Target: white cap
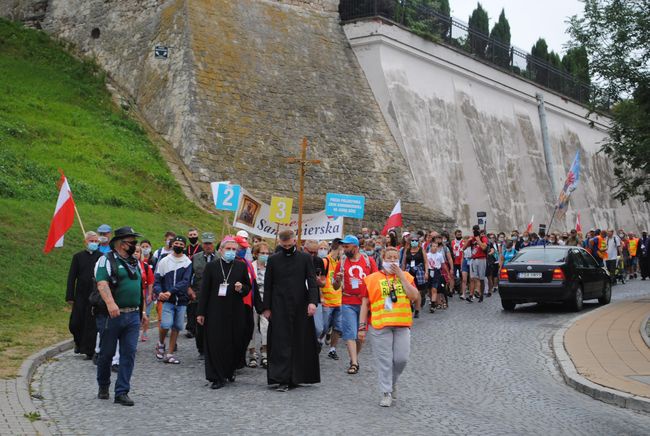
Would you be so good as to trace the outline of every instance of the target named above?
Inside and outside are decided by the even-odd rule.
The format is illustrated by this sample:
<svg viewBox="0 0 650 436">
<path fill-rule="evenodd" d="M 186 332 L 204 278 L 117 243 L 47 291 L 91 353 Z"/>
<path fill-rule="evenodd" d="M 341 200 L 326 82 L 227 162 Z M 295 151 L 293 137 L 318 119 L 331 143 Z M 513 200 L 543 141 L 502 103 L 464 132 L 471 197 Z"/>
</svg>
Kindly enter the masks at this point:
<svg viewBox="0 0 650 436">
<path fill-rule="evenodd" d="M 406 231 L 402 233 L 402 237 L 409 236 L 410 234 L 410 232 Z"/>
<path fill-rule="evenodd" d="M 249 236 L 248 232 L 244 230 L 241 230 L 236 233 L 236 236 L 242 237 L 248 239 L 249 237 Z"/>
</svg>

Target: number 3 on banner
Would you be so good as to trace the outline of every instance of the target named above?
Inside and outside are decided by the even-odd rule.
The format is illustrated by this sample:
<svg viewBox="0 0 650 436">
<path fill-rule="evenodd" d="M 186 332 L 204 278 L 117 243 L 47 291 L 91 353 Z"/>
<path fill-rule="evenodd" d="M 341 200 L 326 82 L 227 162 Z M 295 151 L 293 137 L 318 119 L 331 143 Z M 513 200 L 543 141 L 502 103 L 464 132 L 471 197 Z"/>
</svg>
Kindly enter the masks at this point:
<svg viewBox="0 0 650 436">
<path fill-rule="evenodd" d="M 220 210 L 235 211 L 237 210 L 239 201 L 240 193 L 240 185 L 231 185 L 224 183 L 218 185 L 217 193 L 215 201 L 215 207 Z"/>
<path fill-rule="evenodd" d="M 291 218 L 291 214 L 293 199 L 289 198 L 281 197 L 272 197 L 270 208 L 270 221 L 281 224 L 286 224 L 290 223 Z"/>
</svg>

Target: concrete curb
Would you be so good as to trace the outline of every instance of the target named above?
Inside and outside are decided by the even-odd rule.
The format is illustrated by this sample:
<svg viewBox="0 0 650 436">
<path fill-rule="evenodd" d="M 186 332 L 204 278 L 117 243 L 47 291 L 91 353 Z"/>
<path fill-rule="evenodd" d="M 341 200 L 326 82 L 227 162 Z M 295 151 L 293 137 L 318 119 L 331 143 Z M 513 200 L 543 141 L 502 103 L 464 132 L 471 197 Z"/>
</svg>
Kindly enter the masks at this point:
<svg viewBox="0 0 650 436">
<path fill-rule="evenodd" d="M 603 402 L 620 407 L 643 412 L 650 413 L 650 400 L 625 392 L 606 387 L 595 383 L 591 381 L 579 374 L 565 348 L 564 343 L 564 337 L 566 332 L 575 322 L 584 317 L 608 308 L 607 305 L 576 317 L 567 322 L 554 335 L 552 339 L 552 349 L 561 374 L 566 384 L 580 392 Z"/>
<path fill-rule="evenodd" d="M 33 413 L 39 413 L 32 400 L 30 386 L 32 378 L 38 366 L 48 359 L 73 348 L 73 340 L 69 339 L 38 351 L 25 360 L 19 369 L 18 376 L 16 380 L 17 384 L 16 388 L 20 405 L 26 414 Z M 32 422 L 33 427 L 42 435 L 52 435 L 44 420 L 37 420 Z"/>
<path fill-rule="evenodd" d="M 641 336 L 648 347 L 650 348 L 650 338 L 648 335 L 646 327 L 647 327 L 648 323 L 650 320 L 650 312 L 644 319 L 641 324 L 640 328 L 640 332 Z"/>
</svg>

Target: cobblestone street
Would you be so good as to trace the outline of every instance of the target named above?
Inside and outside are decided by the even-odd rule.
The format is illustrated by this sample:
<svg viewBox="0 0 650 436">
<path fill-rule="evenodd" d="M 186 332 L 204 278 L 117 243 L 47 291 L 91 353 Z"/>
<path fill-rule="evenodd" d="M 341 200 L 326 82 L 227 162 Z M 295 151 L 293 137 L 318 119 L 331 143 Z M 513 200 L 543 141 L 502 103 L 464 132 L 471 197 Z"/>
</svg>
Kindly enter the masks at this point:
<svg viewBox="0 0 650 436">
<path fill-rule="evenodd" d="M 54 434 L 172 434 L 176 433 L 333 434 L 530 434 L 648 434 L 650 416 L 602 403 L 576 391 L 565 384 L 556 368 L 549 343 L 554 332 L 575 315 L 562 306 L 520 305 L 514 313 L 503 312 L 497 295 L 480 304 L 451 300 L 449 309 L 431 314 L 423 313 L 413 328 L 411 358 L 400 382 L 397 403 L 388 409 L 378 407 L 379 398 L 370 347 L 363 350 L 359 375 L 346 375 L 347 360 L 345 349 L 339 345 L 340 361 L 334 361 L 321 354 L 321 385 L 298 388 L 287 393 L 279 393 L 266 387 L 265 370 L 247 368 L 240 371 L 236 383 L 218 391 L 210 390 L 204 378 L 202 362 L 198 361 L 193 342 L 184 338 L 180 342 L 178 355 L 182 363 L 176 366 L 156 362 L 153 351 L 154 342 L 140 343 L 131 394 L 135 407 L 118 406 L 111 402 L 96 400 L 95 366 L 68 351 L 39 368 L 32 385 L 33 393 L 42 395 L 42 400 L 35 400 Z M 613 300 L 636 298 L 650 294 L 650 282 L 634 281 L 614 288 Z M 585 303 L 586 311 L 598 307 L 597 303 Z"/>
</svg>

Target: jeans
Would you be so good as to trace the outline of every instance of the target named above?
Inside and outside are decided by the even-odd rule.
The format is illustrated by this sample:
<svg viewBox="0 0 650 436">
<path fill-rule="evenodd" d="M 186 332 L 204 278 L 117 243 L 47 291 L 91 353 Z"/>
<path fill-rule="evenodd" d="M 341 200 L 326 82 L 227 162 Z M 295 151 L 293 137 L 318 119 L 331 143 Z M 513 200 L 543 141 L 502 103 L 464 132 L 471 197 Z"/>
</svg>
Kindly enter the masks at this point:
<svg viewBox="0 0 650 436">
<path fill-rule="evenodd" d="M 333 307 L 323 306 L 323 330 L 326 334 L 331 326 L 333 330 L 341 334 L 342 329 L 341 312 L 341 306 Z"/>
<path fill-rule="evenodd" d="M 119 341 L 120 354 L 118 375 L 115 385 L 115 396 L 127 394 L 130 390 L 130 380 L 133 371 L 140 327 L 140 311 L 121 313 L 117 318 L 111 318 L 106 315 L 97 315 L 96 320 L 97 329 L 100 335 L 100 349 L 97 364 L 97 382 L 100 387 L 110 386 L 111 368 L 111 362 Z"/>
</svg>

